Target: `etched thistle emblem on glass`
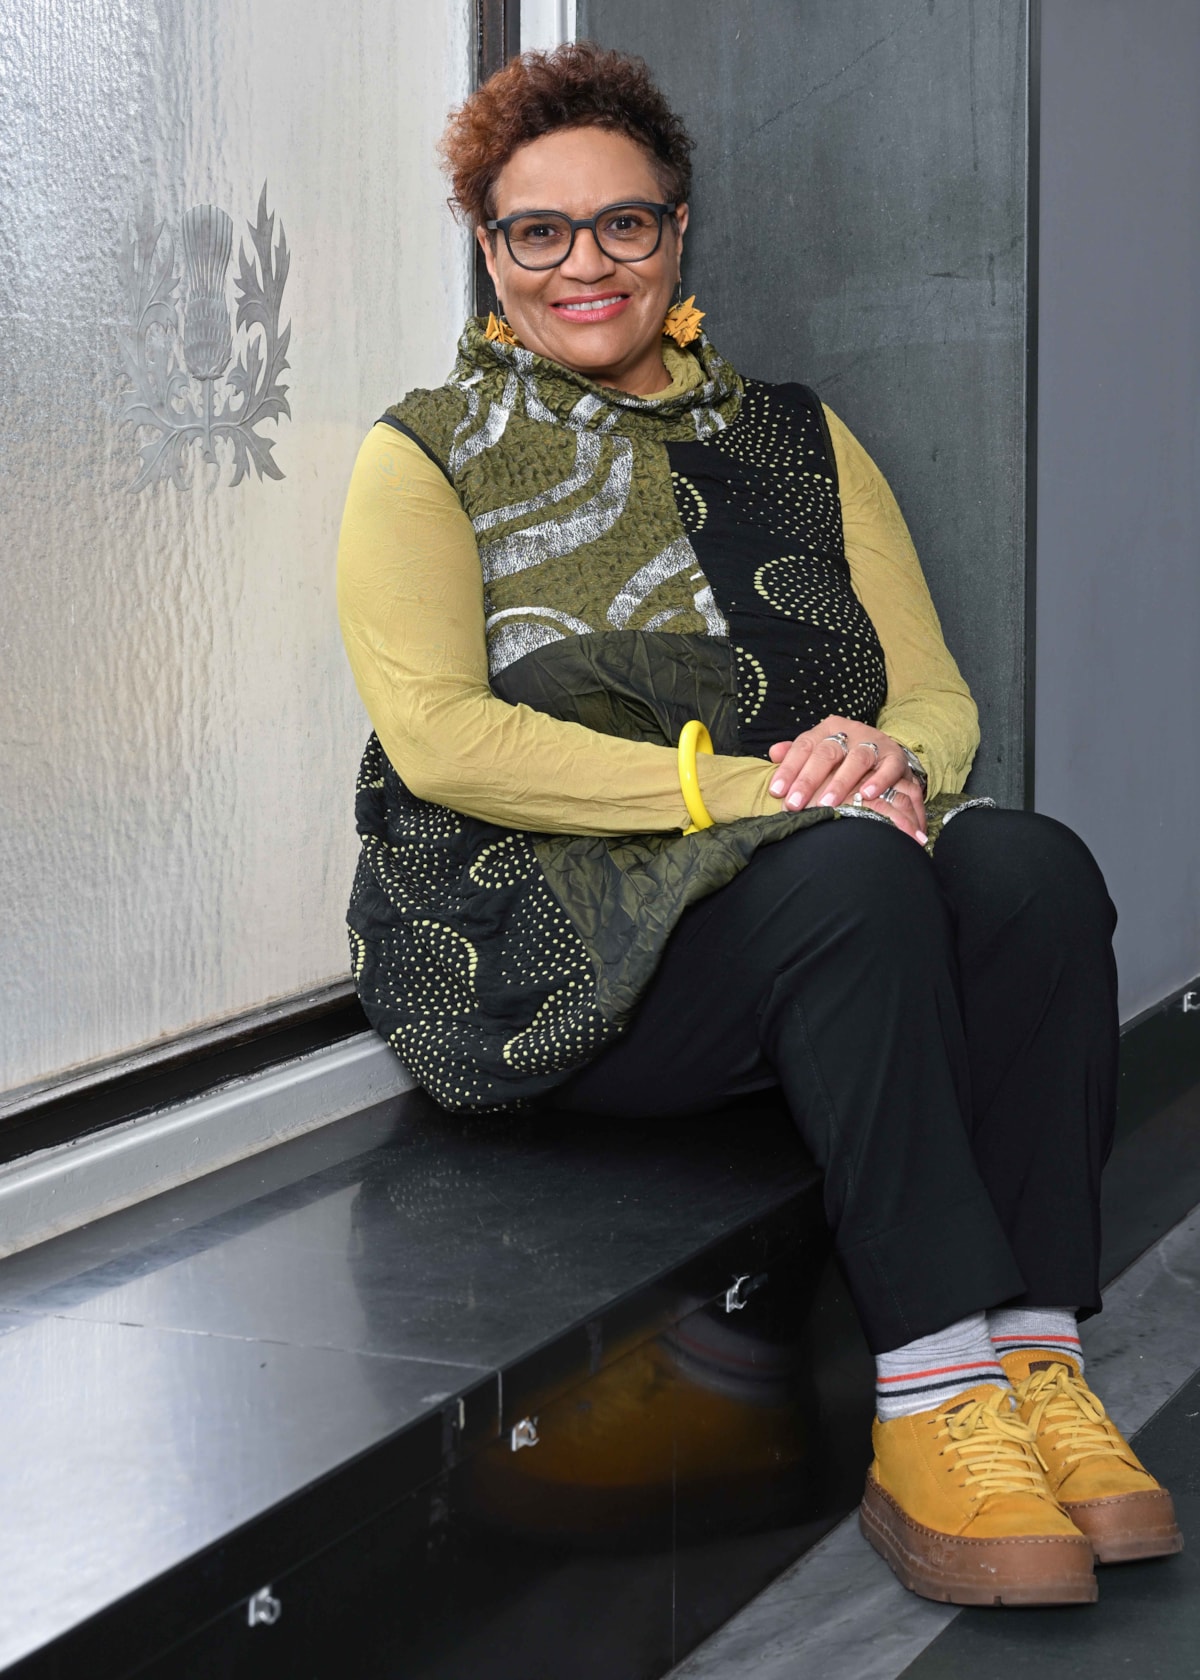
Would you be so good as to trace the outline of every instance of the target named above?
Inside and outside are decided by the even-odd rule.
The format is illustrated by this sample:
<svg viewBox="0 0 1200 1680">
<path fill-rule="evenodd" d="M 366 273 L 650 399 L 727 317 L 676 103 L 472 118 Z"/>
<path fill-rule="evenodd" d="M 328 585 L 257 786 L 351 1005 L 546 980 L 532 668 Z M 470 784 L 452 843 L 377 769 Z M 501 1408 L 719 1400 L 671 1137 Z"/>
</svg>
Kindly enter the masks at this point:
<svg viewBox="0 0 1200 1680">
<path fill-rule="evenodd" d="M 232 250 L 233 223 L 228 213 L 206 204 L 189 210 L 182 219 L 181 227 L 186 275 L 187 300 L 184 311 L 184 358 L 190 374 L 209 385 L 223 375 L 232 357 L 232 335 L 225 297 L 225 280 Z"/>
<path fill-rule="evenodd" d="M 195 444 L 202 462 L 219 469 L 225 460 L 233 465 L 229 485 L 238 485 L 253 466 L 258 479 L 285 477 L 273 455 L 276 439 L 262 436 L 260 426 L 292 416 L 283 382 L 291 325 L 280 326 L 281 301 L 291 259 L 282 226 L 267 208 L 267 187 L 264 182 L 255 222 L 247 224 L 254 254 L 251 260 L 240 240 L 232 321 L 227 290 L 234 226 L 227 212 L 209 204 L 192 207 L 181 217 L 182 293 L 174 239 L 164 223 L 145 222 L 131 233 L 121 255 L 130 316 L 121 333 L 122 369 L 131 387 L 120 415 L 133 429 L 142 465 L 129 487 L 136 491 L 163 479 L 184 490 L 193 480 Z"/>
</svg>

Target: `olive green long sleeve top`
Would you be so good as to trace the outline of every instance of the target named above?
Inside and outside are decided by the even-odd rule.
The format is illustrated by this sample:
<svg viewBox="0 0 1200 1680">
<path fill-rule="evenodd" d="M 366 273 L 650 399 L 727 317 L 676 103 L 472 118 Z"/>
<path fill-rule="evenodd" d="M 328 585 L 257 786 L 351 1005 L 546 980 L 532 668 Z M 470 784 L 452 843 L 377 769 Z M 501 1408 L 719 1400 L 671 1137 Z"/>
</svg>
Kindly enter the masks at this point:
<svg viewBox="0 0 1200 1680">
<path fill-rule="evenodd" d="M 687 826 L 674 749 L 607 736 L 496 697 L 489 686 L 481 567 L 473 528 L 449 481 L 414 442 L 388 425 L 375 425 L 362 445 L 350 481 L 338 552 L 338 603 L 343 636 L 358 691 L 387 757 L 412 793 L 498 825 L 542 832 L 609 835 L 665 831 Z M 977 709 L 948 649 L 904 519 L 880 471 L 846 427 L 826 408 L 839 477 L 846 551 L 853 587 L 876 628 L 886 658 L 887 698 L 875 726 L 917 753 L 928 773 L 930 795 L 961 790 L 978 744 Z M 716 822 L 773 813 L 782 807 L 768 786 L 775 767 L 764 758 L 702 755 L 697 768 L 705 804 Z"/>
</svg>

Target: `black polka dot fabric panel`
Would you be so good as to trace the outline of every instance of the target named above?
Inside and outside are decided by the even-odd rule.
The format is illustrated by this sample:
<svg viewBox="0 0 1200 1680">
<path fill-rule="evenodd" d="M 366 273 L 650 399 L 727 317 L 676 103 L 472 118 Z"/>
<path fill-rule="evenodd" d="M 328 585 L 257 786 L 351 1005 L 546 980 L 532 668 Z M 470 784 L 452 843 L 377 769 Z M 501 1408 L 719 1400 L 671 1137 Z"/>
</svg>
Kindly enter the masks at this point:
<svg viewBox="0 0 1200 1680">
<path fill-rule="evenodd" d="M 739 717 L 744 752 L 763 757 L 771 744 L 805 731 L 833 712 L 873 724 L 886 697 L 885 655 L 870 619 L 853 591 L 844 546 L 835 461 L 818 399 L 806 386 L 748 383 L 741 411 L 733 425 L 704 443 L 671 443 L 667 447 L 676 507 L 729 629 L 737 655 Z"/>
</svg>

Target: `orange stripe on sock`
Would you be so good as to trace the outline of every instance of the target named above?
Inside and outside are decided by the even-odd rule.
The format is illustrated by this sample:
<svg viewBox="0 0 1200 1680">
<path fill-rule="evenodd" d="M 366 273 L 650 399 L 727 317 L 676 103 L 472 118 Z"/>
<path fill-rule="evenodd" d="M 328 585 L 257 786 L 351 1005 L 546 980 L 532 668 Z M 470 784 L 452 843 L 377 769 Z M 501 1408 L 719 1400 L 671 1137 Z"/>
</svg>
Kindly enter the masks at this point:
<svg viewBox="0 0 1200 1680">
<path fill-rule="evenodd" d="M 888 1383 L 909 1382 L 922 1378 L 972 1370 L 987 1370 L 995 1367 L 996 1361 L 978 1361 L 963 1364 L 910 1372 L 899 1376 L 877 1378 L 877 1385 L 881 1386 Z"/>
<path fill-rule="evenodd" d="M 994 1336 L 991 1338 L 994 1344 L 1008 1343 L 1010 1342 L 1024 1344 L 1034 1347 L 1054 1343 L 1063 1343 L 1077 1346 L 1081 1345 L 1080 1338 L 1067 1336 L 1039 1335 L 1030 1334 L 1026 1335 Z"/>
</svg>

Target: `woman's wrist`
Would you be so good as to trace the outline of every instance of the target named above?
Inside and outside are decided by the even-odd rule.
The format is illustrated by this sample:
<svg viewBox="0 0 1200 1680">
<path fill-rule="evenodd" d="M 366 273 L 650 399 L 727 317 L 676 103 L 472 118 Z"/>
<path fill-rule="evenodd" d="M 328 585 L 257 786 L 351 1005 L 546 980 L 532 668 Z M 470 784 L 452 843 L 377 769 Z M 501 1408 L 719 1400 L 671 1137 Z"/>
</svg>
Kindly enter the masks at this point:
<svg viewBox="0 0 1200 1680">
<path fill-rule="evenodd" d="M 708 756 L 700 755 L 696 762 L 702 798 L 716 826 L 748 818 L 776 814 L 781 808 L 780 800 L 770 794 L 769 787 L 772 766 L 756 758 L 727 755 Z"/>
<path fill-rule="evenodd" d="M 929 779 L 928 774 L 916 753 L 902 743 L 897 742 L 910 771 L 920 786 L 923 797 L 927 794 Z"/>
</svg>

